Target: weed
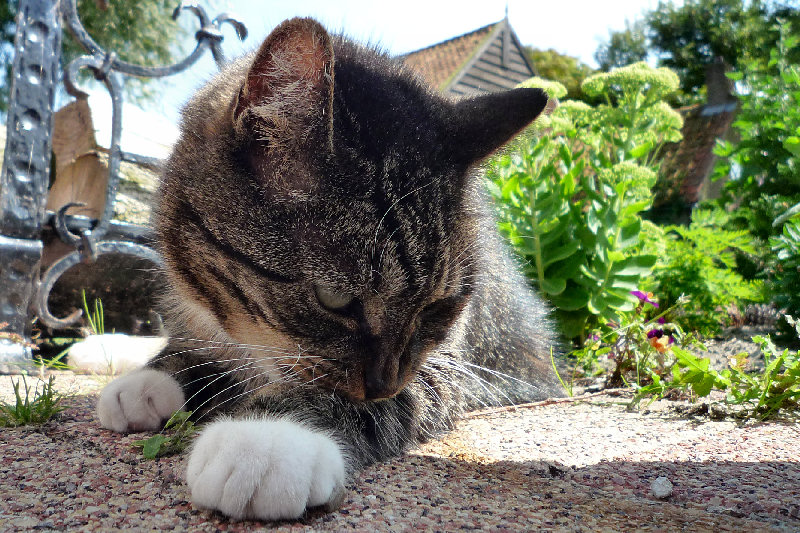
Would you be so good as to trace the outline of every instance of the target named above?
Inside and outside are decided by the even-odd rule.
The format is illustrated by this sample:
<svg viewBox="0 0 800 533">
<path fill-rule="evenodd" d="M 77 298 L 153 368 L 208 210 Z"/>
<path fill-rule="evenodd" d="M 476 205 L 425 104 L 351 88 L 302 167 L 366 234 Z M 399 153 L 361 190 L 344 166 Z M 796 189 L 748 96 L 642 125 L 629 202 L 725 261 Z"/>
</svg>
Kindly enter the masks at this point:
<svg viewBox="0 0 800 533">
<path fill-rule="evenodd" d="M 777 349 L 769 337 L 755 336 L 752 340 L 759 345 L 765 360 L 765 367 L 762 373 L 750 374 L 744 370 L 747 354 L 741 353 L 730 359 L 728 369 L 718 371 L 710 369 L 710 359 L 698 357 L 686 350 L 674 349 L 676 361 L 672 369 L 672 380 L 665 381 L 657 377 L 648 385 L 640 388 L 631 404 L 635 404 L 645 397 L 659 398 L 668 391 L 674 389 L 690 390 L 699 397 L 706 397 L 715 389 L 726 392 L 724 403 L 743 408 L 737 415 L 741 417 L 765 419 L 775 416 L 779 411 L 800 408 L 800 357 L 797 352 Z M 800 322 L 786 316 L 787 320 L 800 336 Z"/>
<path fill-rule="evenodd" d="M 667 320 L 667 317 L 676 315 L 677 308 L 685 303 L 685 299 L 681 298 L 678 303 L 657 314 L 659 307 L 652 294 L 636 290 L 631 292 L 640 302 L 632 312 L 620 313 L 621 324 L 608 324 L 603 328 L 598 328 L 592 331 L 584 347 L 571 353 L 577 358 L 578 368 L 584 372 L 592 374 L 602 374 L 609 364 L 613 365 L 606 381 L 606 387 L 613 388 L 632 385 L 638 388 L 655 381 L 660 381 L 660 377 L 668 373 L 675 359 L 674 350 L 699 345 L 694 334 L 685 332 L 676 324 Z"/>
<path fill-rule="evenodd" d="M 60 352 L 54 357 L 50 359 L 46 359 L 40 356 L 34 357 L 34 361 L 39 367 L 42 372 L 52 370 L 72 370 L 72 367 L 65 362 L 65 360 L 70 348 L 68 347 Z"/>
<path fill-rule="evenodd" d="M 139 440 L 132 443 L 133 447 L 141 447 L 144 457 L 148 459 L 154 459 L 158 457 L 173 455 L 181 452 L 188 446 L 197 430 L 193 422 L 188 420 L 192 413 L 185 411 L 175 411 L 164 426 L 164 431 L 170 430 L 171 435 L 166 435 L 162 432 L 147 439 Z"/>
<path fill-rule="evenodd" d="M 54 390 L 54 377 L 50 376 L 48 381 L 39 380 L 42 384 L 41 391 L 38 383 L 31 389 L 23 375 L 20 380 L 12 381 L 16 400 L 14 405 L 4 403 L 0 403 L 0 427 L 15 427 L 25 425 L 35 425 L 45 423 L 58 413 L 64 410 L 63 396 Z M 24 398 L 20 388 L 20 383 L 24 388 Z"/>
<path fill-rule="evenodd" d="M 90 310 L 86 298 L 85 291 L 82 291 L 83 306 L 87 321 L 92 334 L 97 335 L 102 335 L 105 333 L 104 326 L 104 317 L 102 301 L 98 298 L 94 300 L 94 307 L 93 312 Z"/>
</svg>

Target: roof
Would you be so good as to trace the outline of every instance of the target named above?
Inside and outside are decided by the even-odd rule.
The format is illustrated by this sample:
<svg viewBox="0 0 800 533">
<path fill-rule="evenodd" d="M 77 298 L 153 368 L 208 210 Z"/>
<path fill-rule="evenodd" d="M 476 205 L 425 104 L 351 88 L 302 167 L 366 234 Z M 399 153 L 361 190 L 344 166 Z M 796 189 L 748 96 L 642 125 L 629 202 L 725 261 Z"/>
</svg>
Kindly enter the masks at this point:
<svg viewBox="0 0 800 533">
<path fill-rule="evenodd" d="M 493 23 L 473 31 L 407 54 L 401 57 L 405 64 L 413 68 L 433 87 L 441 89 L 451 77 L 475 52 L 480 44 L 484 42 L 498 23 Z"/>
<path fill-rule="evenodd" d="M 406 65 L 417 71 L 424 80 L 440 91 L 458 96 L 467 94 L 491 92 L 511 88 L 536 74 L 533 67 L 523 51 L 522 45 L 506 19 L 499 21 L 431 46 L 400 56 Z"/>
</svg>

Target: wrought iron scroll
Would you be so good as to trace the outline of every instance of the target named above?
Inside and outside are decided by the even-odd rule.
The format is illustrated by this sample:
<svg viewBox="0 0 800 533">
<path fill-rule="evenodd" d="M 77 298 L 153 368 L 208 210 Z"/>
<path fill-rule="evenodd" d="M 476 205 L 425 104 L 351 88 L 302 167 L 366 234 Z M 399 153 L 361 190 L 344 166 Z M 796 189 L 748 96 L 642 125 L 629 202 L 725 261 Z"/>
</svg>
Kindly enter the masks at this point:
<svg viewBox="0 0 800 533">
<path fill-rule="evenodd" d="M 39 271 L 43 246 L 39 237 L 44 221 L 51 153 L 52 113 L 59 59 L 61 37 L 56 0 L 20 0 L 18 12 L 7 120 L 6 142 L 0 187 L 0 321 L 3 325 L 0 337 L 0 372 L 19 372 L 31 358 L 30 348 L 13 339 L 29 339 L 31 326 L 30 317 Z"/>
<path fill-rule="evenodd" d="M 69 228 L 66 212 L 68 208 L 77 204 L 69 204 L 61 208 L 54 218 L 54 228 L 61 240 L 75 247 L 75 251 L 58 260 L 43 274 L 36 301 L 36 313 L 42 322 L 50 327 L 59 328 L 70 326 L 79 320 L 82 312 L 78 311 L 64 318 L 53 317 L 48 308 L 48 298 L 51 290 L 58 278 L 70 268 L 81 262 L 93 262 L 101 254 L 128 254 L 160 264 L 161 260 L 157 253 L 143 245 L 121 241 L 103 241 L 112 219 L 119 178 L 120 161 L 126 160 L 153 166 L 158 166 L 158 160 L 141 155 L 122 153 L 120 146 L 122 123 L 122 102 L 120 74 L 149 78 L 156 78 L 177 74 L 191 67 L 209 49 L 219 69 L 226 63 L 221 46 L 223 38 L 221 26 L 226 23 L 232 25 L 241 41 L 247 37 L 247 31 L 244 25 L 226 12 L 211 19 L 202 7 L 194 3 L 183 2 L 173 11 L 173 20 L 186 10 L 192 13 L 199 19 L 200 28 L 195 35 L 197 43 L 193 51 L 181 61 L 168 66 L 148 67 L 121 61 L 114 52 L 104 50 L 89 35 L 81 23 L 77 11 L 76 0 L 61 0 L 61 16 L 66 27 L 89 54 L 73 60 L 64 70 L 64 84 L 68 93 L 76 97 L 85 97 L 86 93 L 79 88 L 76 82 L 81 69 L 89 69 L 97 80 L 103 83 L 111 96 L 112 106 L 112 124 L 108 163 L 108 181 L 104 211 L 92 228 L 84 228 L 77 234 Z"/>
</svg>

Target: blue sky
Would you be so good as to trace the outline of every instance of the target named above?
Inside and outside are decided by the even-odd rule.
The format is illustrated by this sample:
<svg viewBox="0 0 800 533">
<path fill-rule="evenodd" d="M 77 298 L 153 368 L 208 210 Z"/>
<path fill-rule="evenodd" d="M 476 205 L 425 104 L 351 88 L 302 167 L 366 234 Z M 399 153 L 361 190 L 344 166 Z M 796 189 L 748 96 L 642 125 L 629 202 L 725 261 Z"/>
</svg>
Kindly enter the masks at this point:
<svg viewBox="0 0 800 533">
<path fill-rule="evenodd" d="M 658 0 L 557 0 L 553 1 L 533 0 L 411 0 L 389 1 L 349 0 L 199 0 L 211 17 L 225 11 L 237 15 L 248 26 L 249 36 L 243 44 L 239 42 L 232 28 L 225 25 L 223 49 L 228 57 L 237 56 L 259 45 L 273 27 L 285 19 L 295 16 L 311 16 L 317 18 L 330 30 L 344 33 L 360 41 L 377 45 L 394 55 L 416 50 L 471 31 L 502 19 L 507 7 L 510 22 L 522 44 L 544 49 L 553 49 L 576 57 L 595 67 L 593 55 L 600 41 L 608 36 L 610 29 L 624 29 L 626 19 L 633 21 L 645 11 L 656 8 Z M 183 74 L 164 79 L 162 96 L 149 108 L 159 114 L 158 121 L 137 118 L 136 111 L 123 113 L 124 127 L 139 131 L 139 136 L 149 136 L 165 143 L 174 138 L 175 130 L 169 124 L 177 121 L 179 109 L 188 98 L 217 69 L 208 53 L 194 68 Z M 198 27 L 196 18 L 187 11 L 180 18 L 192 32 Z M 104 137 L 102 117 L 96 117 L 95 124 L 100 138 Z M 124 148 L 136 152 L 138 147 L 125 142 Z"/>
</svg>

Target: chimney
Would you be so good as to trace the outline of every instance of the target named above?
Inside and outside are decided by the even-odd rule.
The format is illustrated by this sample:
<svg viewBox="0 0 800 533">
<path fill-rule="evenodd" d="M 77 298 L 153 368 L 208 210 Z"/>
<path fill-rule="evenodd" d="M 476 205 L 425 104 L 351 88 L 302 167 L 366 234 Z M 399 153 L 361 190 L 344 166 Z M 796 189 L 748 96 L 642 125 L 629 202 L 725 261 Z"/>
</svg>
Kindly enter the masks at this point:
<svg viewBox="0 0 800 533">
<path fill-rule="evenodd" d="M 734 85 L 733 81 L 726 77 L 725 73 L 732 69 L 721 57 L 717 56 L 712 63 L 708 64 L 705 71 L 706 77 L 707 100 L 706 106 L 723 106 L 736 101 L 733 91 Z"/>
</svg>

